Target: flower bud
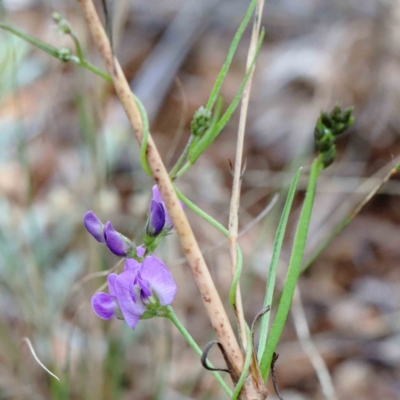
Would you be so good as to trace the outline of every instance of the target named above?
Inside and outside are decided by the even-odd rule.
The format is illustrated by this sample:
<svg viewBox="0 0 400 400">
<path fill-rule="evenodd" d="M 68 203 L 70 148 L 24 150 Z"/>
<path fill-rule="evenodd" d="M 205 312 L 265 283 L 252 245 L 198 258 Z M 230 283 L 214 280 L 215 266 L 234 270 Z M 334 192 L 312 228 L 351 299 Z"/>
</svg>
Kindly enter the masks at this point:
<svg viewBox="0 0 400 400">
<path fill-rule="evenodd" d="M 101 243 L 105 243 L 105 239 L 103 234 L 103 230 L 104 226 L 103 224 L 100 220 L 92 211 L 88 211 L 84 216 L 83 220 L 85 227 L 87 230 L 97 241 Z"/>
<path fill-rule="evenodd" d="M 330 149 L 322 154 L 322 162 L 324 169 L 331 165 L 333 162 L 335 158 L 336 154 L 336 148 L 334 144 Z"/>
<path fill-rule="evenodd" d="M 146 234 L 150 236 L 157 236 L 161 232 L 165 225 L 166 218 L 165 217 L 165 212 L 164 207 L 162 203 L 152 199 L 150 205 L 150 212 L 148 220 L 146 226 Z"/>
<path fill-rule="evenodd" d="M 58 50 L 58 57 L 61 61 L 66 62 L 70 61 L 71 59 L 71 51 L 67 48 L 62 48 Z"/>
<path fill-rule="evenodd" d="M 194 113 L 193 118 L 191 124 L 191 133 L 195 136 L 202 136 L 207 130 L 210 127 L 211 123 L 211 111 L 207 109 L 202 106 Z"/>
<path fill-rule="evenodd" d="M 110 251 L 116 255 L 124 257 L 130 254 L 135 248 L 134 243 L 127 238 L 116 231 L 115 230 L 112 225 L 111 222 L 107 222 L 104 227 L 104 234 L 105 242 Z"/>
<path fill-rule="evenodd" d="M 316 142 L 318 151 L 321 152 L 325 152 L 329 150 L 334 144 L 335 140 L 334 136 L 330 133 L 326 135 L 322 138 L 322 139 Z"/>
</svg>

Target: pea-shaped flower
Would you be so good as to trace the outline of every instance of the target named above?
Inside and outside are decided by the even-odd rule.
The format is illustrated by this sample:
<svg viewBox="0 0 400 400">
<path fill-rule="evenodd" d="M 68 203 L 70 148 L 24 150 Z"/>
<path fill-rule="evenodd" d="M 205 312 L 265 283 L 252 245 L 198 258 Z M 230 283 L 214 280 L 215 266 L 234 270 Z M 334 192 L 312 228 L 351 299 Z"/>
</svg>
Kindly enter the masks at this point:
<svg viewBox="0 0 400 400">
<path fill-rule="evenodd" d="M 91 301 L 94 312 L 101 318 L 107 320 L 111 319 L 116 316 L 123 318 L 131 329 L 135 328 L 138 322 L 141 317 L 150 318 L 157 315 L 157 311 L 164 306 L 170 305 L 173 302 L 177 289 L 175 282 L 169 270 L 161 260 L 154 256 L 147 256 L 142 263 L 132 259 L 126 259 L 124 271 L 118 275 L 113 273 L 108 276 L 108 280 L 109 294 L 103 292 L 97 293 L 93 296 Z M 143 256 L 144 249 L 138 248 L 141 252 Z"/>
<path fill-rule="evenodd" d="M 110 222 L 103 224 L 99 218 L 91 211 L 88 211 L 84 216 L 83 220 L 85 226 L 88 231 L 97 241 L 101 243 L 105 243 L 111 252 L 118 256 L 126 257 L 130 255 L 135 252 L 135 244 L 127 238 L 115 230 Z"/>
<path fill-rule="evenodd" d="M 168 230 L 173 229 L 173 224 L 164 202 L 157 186 L 158 185 L 154 185 L 152 189 L 153 196 L 150 205 L 150 215 L 149 220 L 151 226 L 151 221 L 158 222 L 158 225 L 153 225 L 154 228 L 158 228 L 160 232 L 164 228 L 168 228 Z M 162 223 L 162 228 L 161 226 Z"/>
<path fill-rule="evenodd" d="M 157 236 L 163 229 L 165 225 L 165 210 L 163 204 L 159 202 L 152 198 L 150 205 L 150 211 L 148 221 L 146 225 L 146 234 L 150 236 Z"/>
</svg>

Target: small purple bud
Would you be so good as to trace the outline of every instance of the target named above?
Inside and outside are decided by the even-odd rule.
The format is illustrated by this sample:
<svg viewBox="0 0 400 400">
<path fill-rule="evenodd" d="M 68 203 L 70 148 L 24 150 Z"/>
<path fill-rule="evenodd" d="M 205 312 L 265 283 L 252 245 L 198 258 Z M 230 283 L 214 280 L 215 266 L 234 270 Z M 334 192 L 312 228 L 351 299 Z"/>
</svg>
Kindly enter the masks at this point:
<svg viewBox="0 0 400 400">
<path fill-rule="evenodd" d="M 165 222 L 164 226 L 168 226 L 171 229 L 173 229 L 173 224 L 169 214 L 166 208 L 165 204 L 163 200 L 160 192 L 157 186 L 158 185 L 154 185 L 152 189 L 153 196 L 152 201 L 154 200 L 160 204 L 163 208 L 165 217 Z"/>
<path fill-rule="evenodd" d="M 163 208 L 165 216 L 165 222 L 164 227 L 169 227 L 170 230 L 173 229 L 173 225 L 172 220 L 168 212 L 160 192 L 157 186 L 158 185 L 154 185 L 152 189 L 153 196 L 152 198 L 152 202 L 153 200 L 161 204 Z M 184 208 L 184 203 L 180 201 L 182 208 Z"/>
<path fill-rule="evenodd" d="M 148 224 L 146 228 L 146 234 L 153 236 L 157 236 L 164 227 L 165 223 L 165 213 L 163 205 L 159 202 L 153 199 L 150 204 L 150 213 L 149 220 Z"/>
<path fill-rule="evenodd" d="M 163 203 L 163 200 L 160 192 L 157 185 L 154 185 L 152 189 L 152 193 L 153 195 L 152 199 L 160 203 Z"/>
<path fill-rule="evenodd" d="M 115 315 L 116 311 L 118 307 L 116 300 L 111 296 L 104 292 L 100 292 L 94 294 L 91 299 L 92 307 L 97 316 L 105 320 L 112 319 Z"/>
<path fill-rule="evenodd" d="M 111 223 L 112 222 L 107 222 L 104 227 L 104 235 L 105 241 L 107 246 L 111 252 L 118 256 L 122 256 L 122 257 L 126 256 L 131 249 L 132 249 L 132 245 L 122 235 L 115 231 Z"/>
<path fill-rule="evenodd" d="M 83 220 L 85 227 L 90 234 L 99 242 L 101 243 L 105 243 L 105 239 L 103 234 L 103 230 L 104 226 L 102 222 L 99 219 L 92 211 L 88 211 L 84 216 Z"/>
</svg>

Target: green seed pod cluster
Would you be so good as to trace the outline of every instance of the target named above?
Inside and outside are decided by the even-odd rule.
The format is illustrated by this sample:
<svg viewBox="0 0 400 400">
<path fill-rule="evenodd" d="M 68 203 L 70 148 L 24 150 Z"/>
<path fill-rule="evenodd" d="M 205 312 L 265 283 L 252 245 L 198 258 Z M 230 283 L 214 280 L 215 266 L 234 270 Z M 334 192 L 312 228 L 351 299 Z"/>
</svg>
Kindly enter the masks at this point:
<svg viewBox="0 0 400 400">
<path fill-rule="evenodd" d="M 72 31 L 70 26 L 66 20 L 58 13 L 57 12 L 53 12 L 52 14 L 52 18 L 55 23 L 56 23 L 59 30 L 61 32 L 65 34 L 71 34 Z"/>
<path fill-rule="evenodd" d="M 58 50 L 58 57 L 61 61 L 65 62 L 69 62 L 71 59 L 71 51 L 67 48 L 62 48 Z"/>
<path fill-rule="evenodd" d="M 202 106 L 194 113 L 193 118 L 191 124 L 191 133 L 195 136 L 202 136 L 207 130 L 210 127 L 211 123 L 211 111 Z"/>
<path fill-rule="evenodd" d="M 354 118 L 352 114 L 354 108 L 348 108 L 342 111 L 341 106 L 336 105 L 330 114 L 326 112 L 321 112 L 321 114 L 317 121 L 314 133 L 315 140 L 317 147 L 317 149 L 322 161 L 323 167 L 326 168 L 333 163 L 336 155 L 336 149 L 335 142 L 338 136 L 348 129 L 354 123 Z"/>
</svg>

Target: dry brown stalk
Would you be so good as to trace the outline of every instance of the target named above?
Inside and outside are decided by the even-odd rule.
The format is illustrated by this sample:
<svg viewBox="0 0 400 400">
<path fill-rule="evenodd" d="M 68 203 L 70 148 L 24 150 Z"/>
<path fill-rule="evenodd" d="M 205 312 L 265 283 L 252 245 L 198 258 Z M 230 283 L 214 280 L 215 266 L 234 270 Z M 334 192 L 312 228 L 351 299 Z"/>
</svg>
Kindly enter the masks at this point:
<svg viewBox="0 0 400 400">
<path fill-rule="evenodd" d="M 237 251 L 238 229 L 238 217 L 240 201 L 240 195 L 242 172 L 242 166 L 243 148 L 248 107 L 252 81 L 254 71 L 254 67 L 244 91 L 242 101 L 239 124 L 236 151 L 234 170 L 233 185 L 230 209 L 229 224 L 229 243 L 232 271 L 232 275 L 235 274 L 237 266 Z M 257 3 L 253 28 L 247 59 L 247 69 L 251 68 L 252 61 L 256 53 L 257 45 L 259 39 L 262 13 L 264 4 L 264 0 L 259 0 Z M 236 303 L 235 312 L 239 327 L 240 338 L 244 349 L 246 349 L 246 322 L 244 317 L 240 287 L 238 283 L 235 298 Z M 253 356 L 251 367 L 251 372 L 254 380 L 258 385 L 263 386 L 263 381 L 260 375 L 256 360 Z"/>
</svg>

